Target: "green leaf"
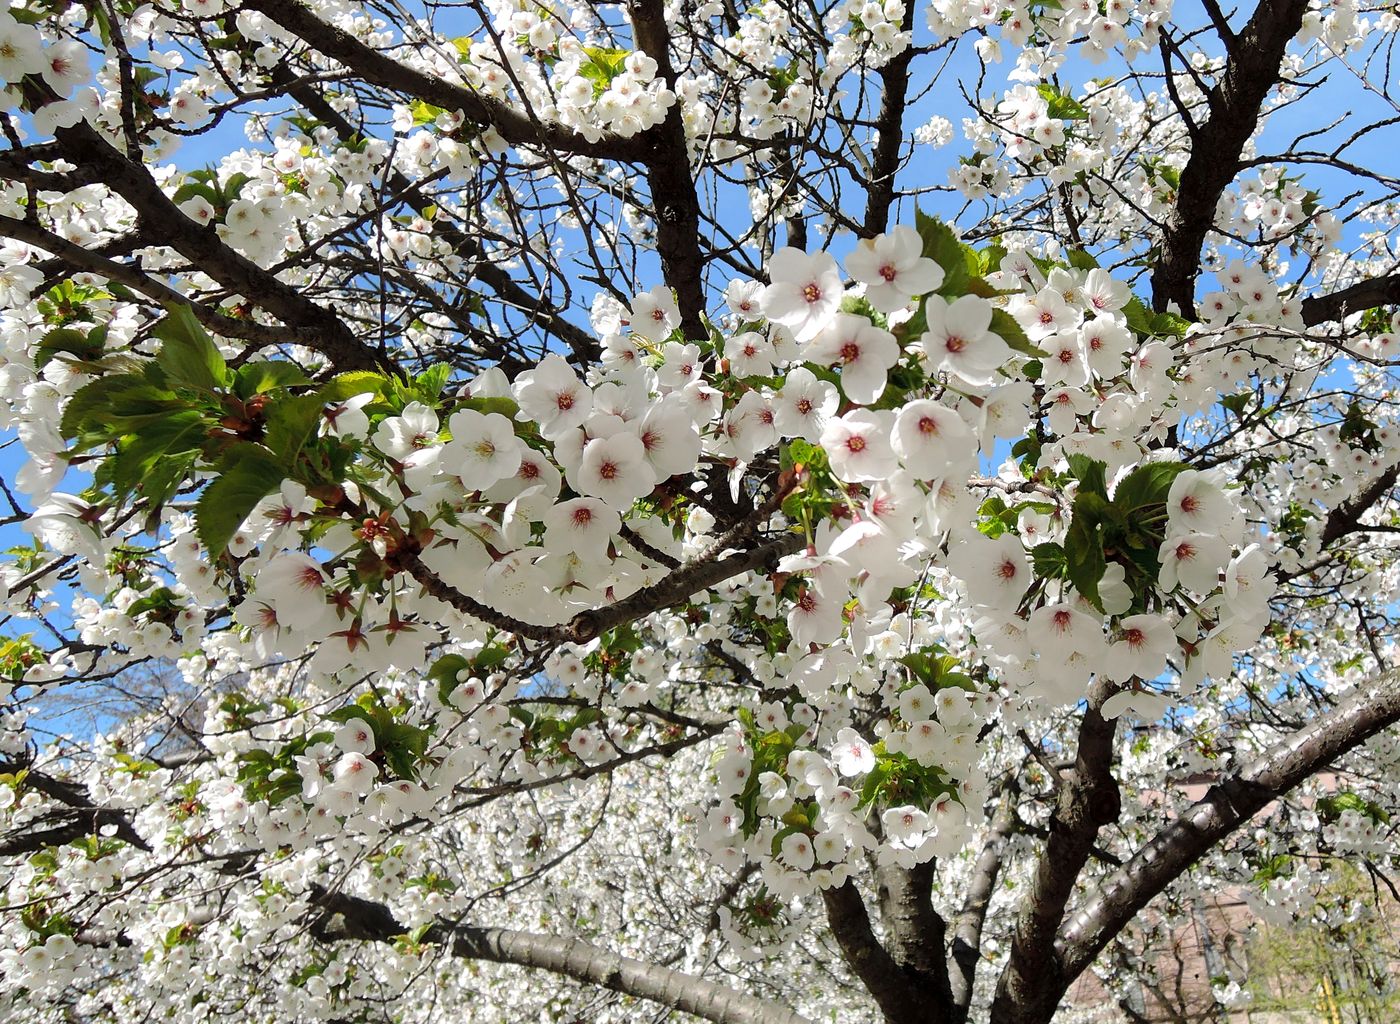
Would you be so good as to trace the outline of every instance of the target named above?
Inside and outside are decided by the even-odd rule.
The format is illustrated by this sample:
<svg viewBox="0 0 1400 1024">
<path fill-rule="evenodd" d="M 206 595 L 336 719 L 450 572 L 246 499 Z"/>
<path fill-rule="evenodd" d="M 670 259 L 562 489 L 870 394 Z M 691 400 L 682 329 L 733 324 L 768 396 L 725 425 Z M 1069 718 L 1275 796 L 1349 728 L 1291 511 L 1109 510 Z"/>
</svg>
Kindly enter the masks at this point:
<svg viewBox="0 0 1400 1024">
<path fill-rule="evenodd" d="M 125 614 L 131 618 L 148 611 L 165 610 L 177 606 L 176 596 L 173 591 L 166 587 L 159 587 L 147 595 L 126 607 Z"/>
<path fill-rule="evenodd" d="M 389 383 L 385 376 L 371 371 L 353 371 L 336 376 L 320 389 L 318 393 L 321 400 L 327 404 L 340 402 L 360 394 L 383 395 Z"/>
<path fill-rule="evenodd" d="M 1048 354 L 1033 345 L 1016 319 L 1003 309 L 997 308 L 993 310 L 990 326 L 991 331 L 998 335 L 1014 350 L 1037 359 L 1042 359 Z"/>
<path fill-rule="evenodd" d="M 1150 321 L 1149 326 L 1153 335 L 1170 335 L 1181 337 L 1185 335 L 1190 326 L 1190 322 L 1182 317 L 1170 312 L 1163 312 L 1154 315 Z"/>
<path fill-rule="evenodd" d="M 1243 418 L 1245 410 L 1256 395 L 1251 391 L 1242 391 L 1231 395 L 1221 397 L 1218 402 L 1229 411 L 1234 413 L 1238 417 Z"/>
<path fill-rule="evenodd" d="M 148 396 L 174 400 L 174 394 L 154 388 L 140 375 L 129 373 L 109 376 L 96 380 L 80 388 L 69 401 L 60 423 L 60 432 L 64 437 L 72 438 L 89 431 L 97 431 L 113 437 L 111 430 L 101 430 L 106 424 L 106 413 L 120 396 L 129 392 L 145 391 Z"/>
<path fill-rule="evenodd" d="M 1073 517 L 1065 539 L 1066 571 L 1071 583 L 1079 593 L 1099 610 L 1103 610 L 1098 586 L 1106 568 L 1100 525 L 1103 500 L 1094 493 L 1082 493 L 1076 498 L 1073 508 Z"/>
<path fill-rule="evenodd" d="M 224 201 L 223 205 L 228 205 L 240 197 L 243 187 L 252 180 L 250 176 L 242 172 L 236 172 L 230 176 L 220 189 Z"/>
<path fill-rule="evenodd" d="M 167 307 L 168 315 L 155 326 L 154 333 L 163 343 L 156 362 L 173 383 L 208 391 L 223 386 L 227 377 L 227 365 L 209 335 L 195 318 L 189 305 L 172 303 Z"/>
<path fill-rule="evenodd" d="M 486 415 L 497 413 L 512 421 L 519 411 L 519 405 L 512 399 L 508 397 L 483 397 L 470 397 L 457 402 L 454 408 L 461 409 L 470 409 Z"/>
<path fill-rule="evenodd" d="M 894 770 L 894 763 L 892 759 L 880 758 L 866 779 L 862 789 L 859 803 L 860 807 L 868 806 L 878 798 L 881 789 L 889 780 Z"/>
<path fill-rule="evenodd" d="M 947 224 L 916 209 L 916 229 L 923 243 L 922 255 L 935 261 L 944 270 L 944 280 L 937 292 L 942 295 L 959 296 L 965 293 L 965 286 L 969 277 L 967 262 L 962 245 L 953 231 Z"/>
<path fill-rule="evenodd" d="M 301 368 L 288 361 L 271 361 L 261 360 L 248 363 L 240 367 L 235 374 L 233 388 L 235 394 L 244 399 L 275 390 L 305 385 L 311 382 Z"/>
<path fill-rule="evenodd" d="M 196 197 L 201 197 L 215 207 L 221 204 L 221 198 L 218 192 L 207 184 L 196 182 L 187 182 L 179 187 L 171 198 L 175 204 L 180 205 Z"/>
<path fill-rule="evenodd" d="M 1082 454 L 1071 454 L 1067 459 L 1071 475 L 1080 483 L 1079 492 L 1094 494 L 1107 502 L 1106 466 L 1104 462 L 1092 459 Z"/>
<path fill-rule="evenodd" d="M 1123 309 L 1128 327 L 1141 337 L 1152 336 L 1152 315 L 1146 306 L 1137 296 L 1132 296 Z"/>
<path fill-rule="evenodd" d="M 316 395 L 284 396 L 270 403 L 266 409 L 267 430 L 266 444 L 279 458 L 284 466 L 291 467 L 307 442 L 315 433 L 320 422 L 324 406 L 322 399 Z"/>
<path fill-rule="evenodd" d="M 340 724 L 344 724 L 354 719 L 363 720 L 376 735 L 376 745 L 379 741 L 379 732 L 380 724 L 372 710 L 361 704 L 352 704 L 325 715 L 326 720 Z"/>
<path fill-rule="evenodd" d="M 414 386 L 429 404 L 434 403 L 439 398 L 451 375 L 452 367 L 446 363 L 438 363 L 417 376 L 414 382 Z"/>
<path fill-rule="evenodd" d="M 139 431 L 123 438 L 116 453 L 105 461 L 97 478 L 111 484 L 120 499 L 138 490 L 146 494 L 157 504 L 168 498 L 172 472 L 178 478 L 189 468 L 208 435 L 208 423 L 197 409 L 184 409 L 171 412 L 148 424 Z M 178 455 L 189 455 L 187 459 L 173 460 Z"/>
<path fill-rule="evenodd" d="M 629 50 L 591 46 L 584 46 L 584 52 L 590 60 L 579 67 L 578 74 L 593 83 L 595 99 L 603 94 L 610 85 L 614 78 L 624 70 L 626 58 L 629 54 Z"/>
<path fill-rule="evenodd" d="M 1067 572 L 1067 554 L 1064 546 L 1056 542 L 1045 542 L 1035 546 L 1032 550 L 1033 570 L 1036 576 L 1045 579 L 1064 579 Z"/>
<path fill-rule="evenodd" d="M 90 333 L 71 328 L 61 327 L 48 331 L 41 341 L 35 353 L 35 368 L 41 369 L 54 358 L 61 354 L 68 354 L 83 360 L 94 360 L 103 354 L 106 335 L 106 327 L 95 328 Z"/>
<path fill-rule="evenodd" d="M 1120 481 L 1115 491 L 1114 504 L 1131 518 L 1132 511 L 1153 505 L 1164 504 L 1176 476 L 1188 467 L 1181 462 L 1156 462 L 1142 465 L 1136 468 Z"/>
<path fill-rule="evenodd" d="M 230 448 L 221 463 L 219 476 L 205 488 L 196 505 L 195 516 L 198 537 L 214 559 L 225 551 L 229 540 L 261 499 L 276 489 L 285 477 L 281 463 L 272 453 L 257 445 L 245 443 Z"/>
<path fill-rule="evenodd" d="M 471 664 L 466 657 L 458 654 L 450 654 L 437 659 L 428 670 L 428 678 L 437 683 L 439 698 L 444 705 L 449 704 L 450 696 L 457 686 L 459 673 L 470 670 Z"/>
<path fill-rule="evenodd" d="M 1053 85 L 1049 83 L 1042 83 L 1037 87 L 1037 91 L 1047 102 L 1047 112 L 1050 117 L 1061 120 L 1087 120 L 1089 116 L 1088 111 L 1076 100 L 1062 93 Z"/>
<path fill-rule="evenodd" d="M 1074 268 L 1087 271 L 1100 268 L 1097 261 L 1091 254 L 1081 249 L 1073 248 L 1066 251 L 1066 258 L 1069 265 Z"/>
<path fill-rule="evenodd" d="M 416 777 L 418 763 L 425 753 L 429 735 L 424 729 L 404 723 L 391 721 L 381 725 L 382 739 L 381 745 L 386 764 L 398 778 L 411 780 Z"/>
</svg>

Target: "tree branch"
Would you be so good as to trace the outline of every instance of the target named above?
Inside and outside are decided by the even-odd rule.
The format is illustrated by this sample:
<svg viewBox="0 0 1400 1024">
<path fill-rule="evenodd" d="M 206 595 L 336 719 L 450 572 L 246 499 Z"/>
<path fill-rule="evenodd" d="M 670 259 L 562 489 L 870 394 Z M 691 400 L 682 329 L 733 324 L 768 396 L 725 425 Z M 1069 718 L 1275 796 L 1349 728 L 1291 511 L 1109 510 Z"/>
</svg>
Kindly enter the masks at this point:
<svg viewBox="0 0 1400 1024">
<path fill-rule="evenodd" d="M 652 130 L 645 157 L 649 189 L 657 227 L 657 249 L 666 283 L 675 290 L 684 336 L 692 340 L 708 339 L 703 315 L 706 305 L 704 290 L 704 259 L 699 246 L 700 206 L 690 165 L 689 151 L 679 98 L 667 112 L 666 118 Z M 628 6 L 638 49 L 657 62 L 659 76 L 674 90 L 677 78 L 670 59 L 670 42 L 664 0 L 631 0 Z"/>
<path fill-rule="evenodd" d="M 1005 853 L 1007 841 L 1016 822 L 1014 788 L 998 806 L 973 869 L 962 911 L 954 921 L 950 983 L 954 1024 L 962 1024 L 966 1021 L 974 988 L 976 969 L 980 956 L 982 934 L 987 914 Z"/>
<path fill-rule="evenodd" d="M 547 124 L 501 100 L 484 96 L 467 86 L 407 66 L 368 45 L 347 32 L 320 19 L 300 0 L 245 0 L 244 8 L 258 11 L 320 53 L 335 60 L 368 83 L 414 97 L 450 111 L 458 111 L 478 126 L 493 128 L 509 145 L 537 146 L 559 152 L 622 160 L 642 160 L 652 143 L 646 132 L 629 138 L 604 132 L 593 142 L 563 124 Z"/>
<path fill-rule="evenodd" d="M 891 956 L 902 970 L 915 978 L 924 994 L 925 1013 L 937 1020 L 949 1020 L 952 1012 L 952 998 L 945 954 L 946 923 L 933 907 L 931 897 L 935 863 L 930 860 L 906 869 L 893 865 L 883 866 L 877 870 L 879 909 Z"/>
<path fill-rule="evenodd" d="M 863 221 L 864 237 L 872 237 L 886 230 L 895 193 L 895 183 L 904 142 L 903 124 L 907 101 L 910 67 L 916 52 L 912 46 L 907 47 L 881 68 L 879 73 L 882 89 L 881 106 L 876 119 L 877 140 L 873 149 L 870 172 L 866 179 L 867 203 Z M 907 32 L 912 28 L 916 4 L 906 4 L 901 30 Z"/>
<path fill-rule="evenodd" d="M 1073 981 L 1140 910 L 1217 844 L 1265 807 L 1349 751 L 1400 720 L 1400 672 L 1388 672 L 1294 734 L 1283 739 L 1258 758 L 1215 786 L 1200 800 L 1143 846 L 1126 864 L 1105 879 L 1067 925 L 1057 941 L 1057 954 L 1063 965 L 1063 978 Z"/>
<path fill-rule="evenodd" d="M 458 957 L 534 968 L 660 1004 L 720 1024 L 809 1024 L 805 1018 L 774 1002 L 747 995 L 713 981 L 620 955 L 575 938 L 439 922 L 430 930 L 424 941 L 442 944 Z M 320 938 L 389 942 L 408 931 L 384 906 L 356 896 L 313 887 L 310 902 L 324 913 L 314 927 Z"/>
<path fill-rule="evenodd" d="M 102 827 L 113 826 L 116 837 L 148 853 L 151 847 L 134 829 L 129 819 L 123 812 L 94 805 L 84 786 L 52 777 L 42 772 L 28 771 L 24 779 L 24 785 L 66 806 L 70 811 L 55 813 L 46 820 L 53 821 L 61 817 L 69 819 L 53 827 L 39 831 L 13 830 L 0 844 L 0 856 L 33 853 L 50 846 L 62 845 L 87 835 L 95 835 Z M 24 766 L 0 762 L 0 769 L 12 774 Z"/>
<path fill-rule="evenodd" d="M 491 262 L 479 240 L 448 221 L 440 220 L 434 223 L 434 234 L 444 239 L 460 257 L 472 261 L 472 276 L 486 284 L 502 301 L 525 312 L 531 321 L 567 344 L 580 368 L 592 365 L 600 357 L 600 346 L 593 334 L 565 319 L 561 312 L 538 296 L 530 293 L 515 280 L 511 273 Z M 282 66 L 272 72 L 273 80 L 287 89 L 288 93 L 320 121 L 330 126 L 343 141 L 358 135 L 358 130 L 330 104 L 312 83 L 295 77 Z M 401 195 L 421 215 L 435 204 L 400 172 L 390 172 L 387 183 L 388 190 Z"/>
<path fill-rule="evenodd" d="M 189 305 L 196 319 L 214 333 L 262 347 L 293 343 L 317 349 L 320 335 L 304 328 L 272 326 L 226 316 L 203 304 L 191 301 L 187 296 L 148 276 L 132 265 L 109 259 L 35 225 L 0 215 L 0 235 L 29 243 L 50 253 L 73 272 L 88 272 L 128 287 L 163 305 L 174 303 Z"/>
<path fill-rule="evenodd" d="M 293 328 L 304 328 L 296 340 L 324 354 L 339 369 L 374 369 L 381 365 L 380 357 L 360 341 L 338 316 L 226 245 L 213 230 L 196 224 L 182 213 L 141 164 L 122 155 L 89 126 L 82 123 L 57 132 L 65 157 L 81 167 L 101 173 L 103 182 L 135 208 L 151 230 L 157 226 L 163 242 L 216 281 L 273 314 Z"/>
<path fill-rule="evenodd" d="M 1058 789 L 1056 807 L 1050 818 L 1049 834 L 1027 894 L 1018 913 L 1010 957 L 999 978 L 990 1018 L 993 1024 L 1048 1021 L 1066 987 L 1052 944 L 1075 884 L 1094 847 L 1098 829 L 1117 820 L 1121 808 L 1118 786 L 1111 773 L 1116 721 L 1105 720 L 1098 710 L 1116 688 L 1102 679 L 1093 686 L 1081 724 L 1074 768 Z"/>
<path fill-rule="evenodd" d="M 1252 17 L 1235 39 L 1229 40 L 1229 57 L 1221 80 L 1207 95 L 1212 116 L 1196 133 L 1188 162 L 1182 172 L 1175 207 L 1167 217 L 1161 241 L 1161 254 L 1152 275 L 1154 307 L 1161 312 L 1174 303 L 1186 317 L 1194 317 L 1195 282 L 1200 270 L 1200 256 L 1207 233 L 1212 229 L 1219 198 L 1240 168 L 1240 155 L 1257 124 L 1263 101 L 1280 77 L 1281 59 L 1290 40 L 1298 33 L 1308 6 L 1307 0 L 1262 0 Z"/>
<path fill-rule="evenodd" d="M 875 936 L 863 899 L 852 881 L 847 881 L 842 886 L 823 890 L 822 895 L 830 928 L 848 963 L 874 998 L 888 1024 L 936 1024 L 947 1016 L 933 1016 L 937 1006 L 930 1006 L 929 993 L 919 976 L 896 961 Z"/>
<path fill-rule="evenodd" d="M 1379 305 L 1400 304 L 1400 274 L 1392 274 L 1359 282 L 1326 295 L 1310 297 L 1303 300 L 1301 304 L 1302 318 L 1309 327 L 1332 321 L 1341 320 L 1350 314 L 1363 311 Z"/>
</svg>

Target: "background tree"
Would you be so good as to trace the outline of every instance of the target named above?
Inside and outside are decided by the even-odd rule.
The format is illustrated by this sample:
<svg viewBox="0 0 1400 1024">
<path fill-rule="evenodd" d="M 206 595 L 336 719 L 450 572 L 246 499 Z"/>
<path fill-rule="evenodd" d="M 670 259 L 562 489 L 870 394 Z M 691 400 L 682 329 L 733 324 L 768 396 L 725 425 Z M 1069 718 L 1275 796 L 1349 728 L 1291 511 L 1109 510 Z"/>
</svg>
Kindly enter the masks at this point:
<svg viewBox="0 0 1400 1024">
<path fill-rule="evenodd" d="M 1192 921 L 1201 891 L 1244 885 L 1262 915 L 1347 914 L 1372 897 L 1337 880 L 1358 867 L 1388 890 L 1400 684 L 1393 673 L 1398 434 L 1391 363 L 1396 339 L 1394 9 L 1277 0 L 1237 9 L 1160 2 L 666 3 L 22 0 L 0 15 L 0 78 L 6 83 L 0 220 L 9 550 L 0 742 L 0 999 L 12 1020 L 603 1020 L 1037 1022 L 1116 1011 L 1061 1004 L 1092 967 L 1129 1017 L 1161 979 L 1153 942 Z M 1222 1008 L 1249 994 L 1241 963 L 1223 958 L 1212 996 Z"/>
</svg>

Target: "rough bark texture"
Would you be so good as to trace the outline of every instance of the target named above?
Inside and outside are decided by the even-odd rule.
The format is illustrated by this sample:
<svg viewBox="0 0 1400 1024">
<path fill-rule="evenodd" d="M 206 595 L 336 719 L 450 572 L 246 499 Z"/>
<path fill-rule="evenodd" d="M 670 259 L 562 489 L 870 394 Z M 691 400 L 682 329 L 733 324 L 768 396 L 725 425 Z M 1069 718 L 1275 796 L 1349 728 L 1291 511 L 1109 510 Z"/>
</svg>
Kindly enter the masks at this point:
<svg viewBox="0 0 1400 1024">
<path fill-rule="evenodd" d="M 1302 316 L 1305 323 L 1312 326 L 1331 321 L 1344 319 L 1347 315 L 1363 311 L 1379 305 L 1400 304 L 1400 273 L 1363 281 L 1329 294 L 1304 299 L 1302 303 Z"/>
<path fill-rule="evenodd" d="M 1049 1020 L 1069 983 L 1054 952 L 1053 940 L 1076 882 L 1093 849 L 1100 828 L 1117 820 L 1120 810 L 1119 790 L 1111 771 L 1116 721 L 1105 721 L 1098 709 L 1115 689 L 1101 680 L 1093 687 L 1080 729 L 1074 768 L 1061 783 L 1049 825 L 1049 833 L 1029 889 L 1017 917 L 1010 958 L 1001 975 L 991 1009 L 991 1024 L 1025 1024 Z"/>
<path fill-rule="evenodd" d="M 896 179 L 900 166 L 900 158 L 905 141 L 903 125 L 910 79 L 909 71 L 916 51 L 907 46 L 903 51 L 882 67 L 879 72 L 882 89 L 881 106 L 876 121 L 878 136 L 872 153 L 870 173 L 867 182 L 867 204 L 863 222 L 864 237 L 872 237 L 886 230 L 896 190 Z M 908 31 L 912 28 L 916 5 L 907 3 L 901 30 Z"/>
<path fill-rule="evenodd" d="M 1400 720 L 1400 672 L 1391 671 L 1293 735 L 1284 738 L 1263 755 L 1211 788 L 1207 794 L 1144 846 L 1128 862 L 1101 883 L 1083 907 L 1071 918 L 1056 945 L 1066 978 L 1076 978 L 1149 901 L 1190 868 L 1215 845 L 1273 801 L 1377 733 Z"/>
<path fill-rule="evenodd" d="M 459 957 L 528 967 L 560 975 L 666 1006 L 720 1024 L 808 1024 L 807 1019 L 774 1002 L 746 995 L 706 979 L 623 956 L 578 939 L 512 930 L 440 923 L 430 930 L 425 941 L 443 944 Z M 381 904 L 340 893 L 314 889 L 311 902 L 324 913 L 315 927 L 324 938 L 387 942 L 409 931 Z"/>
<path fill-rule="evenodd" d="M 928 1019 L 944 1020 L 950 1018 L 952 1003 L 945 949 L 946 924 L 930 902 L 936 863 L 928 861 L 909 869 L 887 866 L 877 872 L 879 909 L 886 936 L 886 944 L 894 961 L 905 973 L 913 978 L 922 992 Z"/>
<path fill-rule="evenodd" d="M 700 246 L 700 206 L 690 165 L 689 151 L 679 99 L 670 107 L 664 120 L 647 133 L 649 137 L 644 156 L 657 231 L 657 248 L 665 281 L 675 292 L 681 316 L 681 328 L 686 339 L 706 339 L 708 335 L 702 315 L 706 305 L 704 291 L 704 259 Z M 638 48 L 658 63 L 658 76 L 673 88 L 677 80 L 669 53 L 669 37 L 663 0 L 634 0 L 629 7 Z"/>
<path fill-rule="evenodd" d="M 1016 819 L 1013 793 L 998 806 L 975 863 L 962 910 L 953 923 L 954 928 L 949 969 L 954 1024 L 963 1024 L 967 1020 L 975 982 L 976 969 L 981 956 L 981 939 L 987 913 L 1004 858 L 1006 843 Z"/>
<path fill-rule="evenodd" d="M 1280 63 L 1288 43 L 1299 31 L 1308 6 L 1307 0 L 1263 0 L 1240 33 L 1225 40 L 1229 55 L 1224 74 L 1208 94 L 1210 118 L 1194 135 L 1189 160 L 1181 174 L 1176 203 L 1164 226 L 1160 256 L 1152 276 L 1154 307 L 1161 312 L 1174 303 L 1186 317 L 1194 317 L 1195 282 L 1199 273 L 1202 247 L 1213 222 L 1219 199 L 1240 168 L 1240 154 L 1255 129 L 1264 99 L 1280 78 Z"/>
<path fill-rule="evenodd" d="M 930 991 L 928 980 L 915 969 L 903 965 L 883 946 L 875 934 L 864 901 L 854 883 L 848 881 L 839 887 L 822 890 L 829 925 L 847 963 L 872 995 L 887 1024 L 939 1024 L 947 1019 L 947 1005 L 939 1003 L 937 993 Z M 941 931 L 935 954 L 942 956 Z"/>
</svg>

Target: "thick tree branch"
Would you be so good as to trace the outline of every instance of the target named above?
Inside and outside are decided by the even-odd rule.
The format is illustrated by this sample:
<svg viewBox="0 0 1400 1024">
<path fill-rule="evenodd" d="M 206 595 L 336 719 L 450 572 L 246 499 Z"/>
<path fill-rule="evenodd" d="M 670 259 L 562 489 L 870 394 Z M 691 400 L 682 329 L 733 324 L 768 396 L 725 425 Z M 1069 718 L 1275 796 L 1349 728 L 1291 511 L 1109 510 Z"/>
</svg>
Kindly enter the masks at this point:
<svg viewBox="0 0 1400 1024">
<path fill-rule="evenodd" d="M 675 290 L 684 337 L 700 341 L 708 337 L 703 316 L 706 305 L 704 290 L 704 259 L 700 247 L 700 206 L 692 174 L 680 100 L 674 101 L 663 121 L 649 132 L 652 137 L 644 158 L 657 230 L 657 249 L 666 283 Z M 670 60 L 670 40 L 664 0 L 630 0 L 629 9 L 638 48 L 658 63 L 658 76 L 674 89 L 677 77 Z"/>
<path fill-rule="evenodd" d="M 720 1024 L 809 1024 L 804 1017 L 776 1003 L 748 995 L 709 980 L 614 953 L 578 939 L 505 929 L 439 923 L 430 930 L 425 941 L 442 944 L 458 957 L 534 968 L 656 1003 Z M 314 927 L 322 938 L 388 942 L 408 932 L 381 903 L 313 887 L 311 901 L 324 914 Z"/>
<path fill-rule="evenodd" d="M 1093 895 L 1070 920 L 1056 943 L 1065 979 L 1074 980 L 1141 909 L 1217 844 L 1265 807 L 1348 752 L 1400 719 L 1400 672 L 1388 672 L 1365 687 L 1218 784 L 1142 848 L 1125 865 L 1095 887 Z"/>
<path fill-rule="evenodd" d="M 1100 828 L 1117 820 L 1121 805 L 1117 784 L 1111 772 L 1116 722 L 1103 719 L 1098 709 L 1116 689 L 1102 679 L 1093 686 L 1081 723 L 1075 765 L 1058 790 L 1056 807 L 1050 818 L 1048 837 L 1017 919 L 1010 957 L 1001 974 L 991 1009 L 991 1024 L 1017 1024 L 1049 1020 L 1066 986 L 1052 942 L 1078 878 L 1092 852 Z"/>
<path fill-rule="evenodd" d="M 1280 77 L 1281 61 L 1289 41 L 1298 33 L 1308 6 L 1307 0 L 1263 0 L 1236 39 L 1229 40 L 1229 55 L 1223 76 L 1207 95 L 1211 116 L 1194 136 L 1190 157 L 1181 174 L 1176 204 L 1167 218 L 1161 241 L 1161 252 L 1152 276 L 1154 307 L 1160 312 L 1173 303 L 1188 317 L 1194 317 L 1195 282 L 1200 270 L 1200 256 L 1207 233 L 1212 229 L 1219 198 L 1240 168 L 1240 154 L 1256 127 L 1263 101 Z"/>
<path fill-rule="evenodd" d="M 1395 465 L 1383 472 L 1350 499 L 1331 509 L 1324 524 L 1318 547 L 1323 556 L 1319 562 L 1288 572 L 1278 571 L 1277 577 L 1281 583 L 1297 578 L 1330 561 L 1329 548 L 1339 540 L 1354 533 L 1363 532 L 1368 528 L 1361 523 L 1362 517 L 1373 507 L 1388 495 L 1400 477 L 1400 465 Z"/>
<path fill-rule="evenodd" d="M 130 288 L 163 305 L 174 303 L 189 305 L 196 319 L 214 333 L 260 346 L 299 344 L 316 349 L 320 334 L 303 328 L 272 326 L 225 316 L 203 304 L 195 302 L 161 282 L 150 277 L 132 265 L 107 258 L 28 222 L 0 216 L 0 237 L 8 237 L 31 244 L 52 254 L 70 271 L 92 273 Z"/>
<path fill-rule="evenodd" d="M 962 910 L 954 922 L 950 972 L 950 989 L 953 1007 L 952 1020 L 957 1024 L 966 1022 L 974 988 L 976 969 L 981 956 L 981 939 L 986 917 L 1004 858 L 1008 839 L 1016 821 L 1013 792 L 1008 793 L 997 807 L 972 872 Z"/>
<path fill-rule="evenodd" d="M 605 132 L 593 142 L 563 124 L 549 124 L 500 100 L 484 96 L 465 85 L 406 66 L 341 29 L 322 20 L 298 0 L 246 0 L 244 7 L 261 13 L 311 47 L 344 65 L 358 78 L 402 95 L 417 98 L 450 111 L 458 111 L 478 126 L 493 128 L 507 143 L 517 146 L 535 146 L 566 154 L 577 153 L 606 159 L 635 160 L 644 158 L 652 140 L 644 133 L 628 138 Z"/>
<path fill-rule="evenodd" d="M 822 891 L 829 926 L 848 963 L 874 998 L 888 1024 L 936 1024 L 948 1018 L 938 1014 L 937 1005 L 931 1002 L 925 979 L 902 965 L 886 950 L 875 935 L 863 900 L 854 883 L 847 881 L 842 886 Z M 941 955 L 941 940 L 937 949 Z"/>
<path fill-rule="evenodd" d="M 1359 282 L 1326 295 L 1316 296 L 1304 299 L 1301 304 L 1301 311 L 1304 322 L 1309 326 L 1340 320 L 1353 313 L 1361 312 L 1379 305 L 1400 304 L 1400 274 L 1393 274 Z"/>
<path fill-rule="evenodd" d="M 806 540 L 799 534 L 787 533 L 765 543 L 721 559 L 696 561 L 688 564 L 653 586 L 644 588 L 622 601 L 577 615 L 566 628 L 568 641 L 583 644 L 610 629 L 682 602 L 694 594 L 746 572 L 776 563 L 781 558 L 802 548 Z"/>
<path fill-rule="evenodd" d="M 25 831 L 40 821 L 10 832 L 6 838 L 0 840 L 0 856 L 33 853 L 51 846 L 62 845 L 87 835 L 96 835 L 102 827 L 114 827 L 116 837 L 140 849 L 150 851 L 150 846 L 134 829 L 129 819 L 123 812 L 94 805 L 84 786 L 53 777 L 41 772 L 28 771 L 23 784 L 70 809 L 65 812 L 57 812 L 42 823 L 65 819 L 52 827 L 35 831 Z M 0 772 L 13 773 L 25 766 L 0 762 Z"/>
<path fill-rule="evenodd" d="M 933 861 L 927 861 L 908 869 L 886 864 L 877 871 L 879 907 L 890 955 L 905 973 L 913 976 L 931 1004 L 926 1006 L 927 1015 L 938 1020 L 951 1018 L 952 1000 L 945 953 L 946 923 L 933 907 L 931 897 L 935 866 Z"/>
<path fill-rule="evenodd" d="M 340 370 L 375 369 L 382 360 L 356 336 L 338 316 L 306 297 L 302 292 L 228 247 L 212 229 L 200 226 L 184 215 L 142 166 L 121 154 L 85 123 L 57 132 L 65 157 L 84 169 L 98 172 L 109 187 L 135 208 L 149 230 L 157 230 L 164 243 L 213 279 L 276 316 L 292 328 L 302 328 L 297 341 L 324 354 Z"/>
<path fill-rule="evenodd" d="M 872 237 L 886 230 L 895 193 L 895 185 L 905 138 L 903 124 L 910 81 L 909 72 L 916 52 L 912 46 L 907 47 L 880 69 L 879 74 L 882 89 L 881 106 L 876 119 L 877 140 L 873 149 L 870 171 L 866 181 L 867 203 L 863 221 L 864 237 Z M 916 5 L 907 3 L 901 29 L 907 33 L 912 27 Z"/>
<path fill-rule="evenodd" d="M 405 557 L 404 566 L 430 595 L 452 606 L 458 611 L 509 632 L 546 643 L 586 643 L 611 629 L 682 602 L 694 594 L 738 575 L 769 564 L 800 549 L 804 541 L 800 534 L 788 533 L 768 542 L 721 559 L 699 559 L 683 566 L 661 581 L 613 604 L 579 613 L 565 625 L 547 626 L 528 623 L 500 612 L 462 593 L 439 578 L 430 568 L 415 557 Z"/>
</svg>

